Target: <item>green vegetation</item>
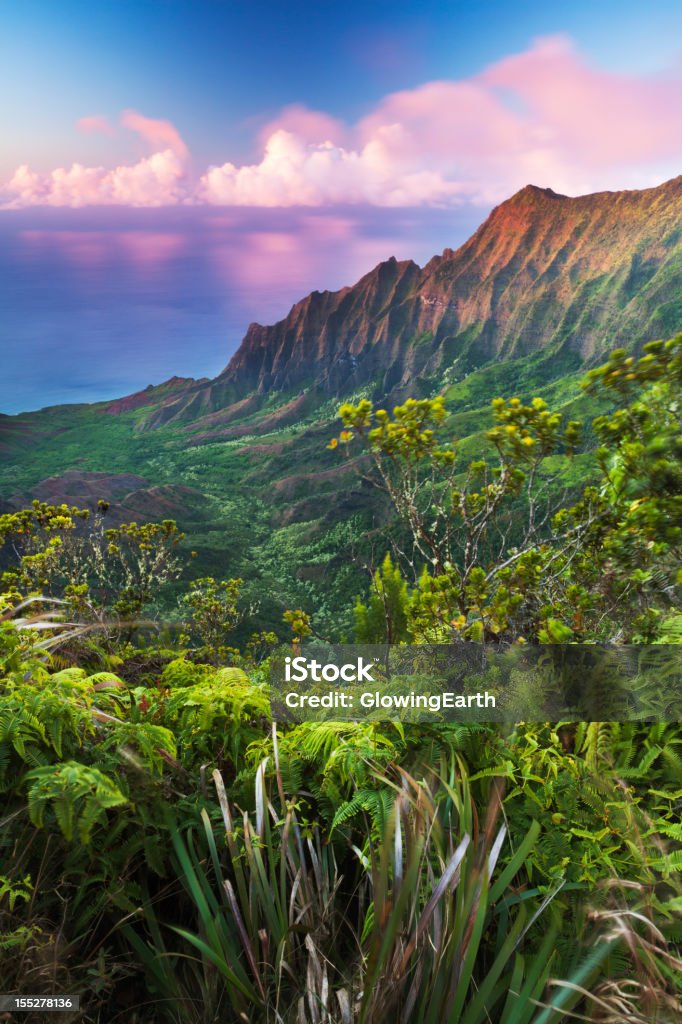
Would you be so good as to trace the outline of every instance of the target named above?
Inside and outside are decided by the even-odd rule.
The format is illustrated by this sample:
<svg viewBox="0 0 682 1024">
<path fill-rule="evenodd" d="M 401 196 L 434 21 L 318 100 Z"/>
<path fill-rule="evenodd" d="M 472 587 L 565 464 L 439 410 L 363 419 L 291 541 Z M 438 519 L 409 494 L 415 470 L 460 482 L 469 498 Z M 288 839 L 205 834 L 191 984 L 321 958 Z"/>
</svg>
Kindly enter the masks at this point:
<svg viewBox="0 0 682 1024">
<path fill-rule="evenodd" d="M 37 493 L 48 503 L 73 505 L 72 493 L 108 499 L 107 523 L 173 518 L 187 538 L 178 545 L 181 553 L 197 552 L 159 611 L 172 617 L 189 578 L 241 578 L 243 602 L 256 613 L 237 628 L 236 638 L 241 644 L 251 631 L 279 629 L 283 609 L 297 605 L 314 614 L 321 633 L 353 636 L 353 602 L 382 560 L 373 538 L 390 513 L 378 494 L 362 484 L 355 467 L 325 448 L 338 414 L 339 401 L 326 394 L 311 395 L 310 409 L 292 426 L 269 421 L 297 395 L 285 393 L 264 396 L 257 407 L 225 427 L 204 421 L 148 425 L 162 408 L 167 394 L 162 386 L 148 395 L 148 404 L 129 411 L 109 412 L 106 404 L 52 408 L 1 422 L 3 451 L 0 467 L 0 500 L 22 496 L 27 505 Z M 489 423 L 490 398 L 504 392 L 512 375 L 522 395 L 543 397 L 549 404 L 586 423 L 602 409 L 598 400 L 581 392 L 578 360 L 535 355 L 496 363 L 468 373 L 457 365 L 445 377 L 423 382 L 431 393 L 445 389 L 449 423 L 463 458 L 477 454 Z M 576 477 L 564 484 L 580 484 L 587 469 L 579 466 L 579 458 L 566 470 Z M 348 398 L 356 402 L 372 394 L 369 387 Z M 67 475 L 61 495 L 58 478 Z"/>
<path fill-rule="evenodd" d="M 563 1021 L 673 1023 L 682 1017 L 682 733 L 677 723 L 553 723 L 405 725 L 378 721 L 304 723 L 284 728 L 270 721 L 268 658 L 277 643 L 304 652 L 307 638 L 336 639 L 354 627 L 358 642 L 679 643 L 682 633 L 680 579 L 682 449 L 679 432 L 682 339 L 648 345 L 639 360 L 619 350 L 585 381 L 584 397 L 555 411 L 545 396 L 496 398 L 474 454 L 442 398 L 408 400 L 389 413 L 361 396 L 341 407 L 342 431 L 328 447 L 315 431 L 324 466 L 380 487 L 383 528 L 345 540 L 371 568 L 370 591 L 352 603 L 351 576 L 347 612 L 334 618 L 334 604 L 283 599 L 310 596 L 305 579 L 271 593 L 264 554 L 284 545 L 285 527 L 269 538 L 261 508 L 233 493 L 223 510 L 226 537 L 214 538 L 236 570 L 222 575 L 186 523 L 111 521 L 111 512 L 36 501 L 27 509 L 0 515 L 2 581 L 0 607 L 0 991 L 82 994 L 84 1022 L 371 1024 L 391 1020 L 406 1024 L 558 1024 Z M 291 460 L 303 471 L 312 435 L 291 431 Z M 581 402 L 593 415 L 579 431 L 574 412 Z M 260 572 L 241 573 L 258 547 Z M 225 470 L 237 477 L 236 463 L 220 448 Z M 324 541 L 319 535 L 310 548 L 321 564 Z M 203 537 L 216 528 L 196 514 Z"/>
<path fill-rule="evenodd" d="M 491 455 L 463 465 L 455 445 L 442 436 L 447 412 L 442 398 L 409 400 L 390 414 L 365 400 L 340 407 L 344 430 L 330 445 L 350 448 L 359 438 L 371 458 L 374 472 L 366 478 L 387 495 L 400 521 L 407 525 L 405 540 L 394 544 L 396 552 L 416 583 L 411 593 L 388 559 L 375 576 L 369 605 L 357 604 L 358 639 L 384 641 L 397 633 L 402 640 L 446 642 L 458 638 L 477 641 L 593 642 L 598 641 L 640 642 L 656 639 L 663 624 L 679 610 L 680 557 L 682 550 L 682 456 L 679 398 L 682 381 L 682 336 L 668 343 L 649 343 L 639 361 L 618 349 L 605 366 L 591 372 L 583 385 L 588 393 L 600 389 L 616 396 L 615 408 L 593 420 L 592 431 L 601 444 L 592 455 L 600 476 L 565 507 L 559 484 L 580 443 L 580 424 L 548 409 L 545 400 L 495 399 L 492 404 L 494 426 L 485 433 Z"/>
</svg>

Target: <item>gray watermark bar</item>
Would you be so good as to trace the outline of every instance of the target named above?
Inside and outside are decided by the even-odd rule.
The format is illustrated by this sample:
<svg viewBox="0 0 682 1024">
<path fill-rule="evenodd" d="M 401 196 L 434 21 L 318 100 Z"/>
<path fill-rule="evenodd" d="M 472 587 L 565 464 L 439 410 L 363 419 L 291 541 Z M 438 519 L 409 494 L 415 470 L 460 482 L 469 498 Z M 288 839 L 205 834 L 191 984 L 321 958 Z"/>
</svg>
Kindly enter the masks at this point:
<svg viewBox="0 0 682 1024">
<path fill-rule="evenodd" d="M 505 647 L 462 642 L 455 644 L 393 645 L 335 645 L 313 644 L 278 651 L 271 659 L 271 704 L 273 719 L 284 722 L 324 721 L 481 722 L 551 721 L 674 721 L 682 719 L 682 645 L 512 645 Z"/>
<path fill-rule="evenodd" d="M 80 1007 L 80 997 L 76 995 L 56 995 L 52 996 L 38 995 L 25 995 L 0 995 L 0 1012 L 63 1012 L 78 1011 Z"/>
</svg>

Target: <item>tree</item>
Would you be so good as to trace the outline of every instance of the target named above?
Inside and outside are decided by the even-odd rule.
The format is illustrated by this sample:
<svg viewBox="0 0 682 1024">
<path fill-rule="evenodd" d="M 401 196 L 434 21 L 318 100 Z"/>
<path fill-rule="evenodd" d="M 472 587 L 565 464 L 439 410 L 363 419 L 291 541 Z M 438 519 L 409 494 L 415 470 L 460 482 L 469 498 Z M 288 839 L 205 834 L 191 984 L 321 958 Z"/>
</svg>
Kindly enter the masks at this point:
<svg viewBox="0 0 682 1024">
<path fill-rule="evenodd" d="M 398 566 L 394 565 L 389 552 L 387 552 L 381 566 L 373 575 L 371 592 L 367 605 L 358 598 L 354 609 L 355 635 L 357 643 L 398 643 L 409 638 L 408 624 L 409 600 L 407 581 L 402 577 Z"/>
<path fill-rule="evenodd" d="M 313 634 L 313 630 L 310 615 L 301 609 L 288 609 L 284 611 L 282 618 L 284 622 L 288 624 L 292 632 L 293 636 L 292 642 L 295 647 L 299 646 L 302 639 Z"/>
<path fill-rule="evenodd" d="M 180 576 L 181 564 L 177 549 L 184 536 L 173 520 L 141 524 L 131 522 L 108 528 L 105 521 L 107 504 L 100 501 L 97 513 L 64 504 L 55 506 L 35 500 L 30 508 L 0 516 L 0 549 L 9 566 L 0 576 L 4 605 L 14 604 L 30 594 L 63 598 L 81 618 L 91 618 L 100 611 L 126 619 L 136 616 L 157 597 L 159 588 Z"/>
<path fill-rule="evenodd" d="M 551 494 L 556 475 L 546 470 L 546 458 L 559 452 L 571 454 L 579 443 L 579 425 L 551 412 L 539 397 L 527 405 L 516 398 L 493 401 L 494 426 L 486 434 L 492 457 L 461 466 L 455 442 L 442 436 L 448 415 L 442 398 L 411 400 L 393 410 L 393 417 L 384 409 L 374 410 L 369 401 L 341 406 L 340 415 L 345 429 L 338 440 L 348 448 L 357 437 L 372 459 L 374 472 L 366 479 L 388 495 L 400 519 L 407 525 L 413 547 L 399 551 L 418 584 L 411 601 L 411 632 L 415 638 L 433 640 L 448 639 L 454 633 L 473 639 L 494 638 L 545 627 L 551 615 L 544 615 L 532 599 L 532 589 L 541 570 L 549 568 L 541 539 L 550 526 L 553 508 Z M 518 507 L 524 507 L 524 522 L 518 516 Z M 559 571 L 558 561 L 548 569 Z"/>
<path fill-rule="evenodd" d="M 606 365 L 589 374 L 584 387 L 619 399 L 616 411 L 596 419 L 592 426 L 602 446 L 594 454 L 594 469 L 602 482 L 585 488 L 577 504 L 565 507 L 566 495 L 558 493 L 557 455 L 572 456 L 580 441 L 580 425 L 549 409 L 543 399 L 496 398 L 492 403 L 493 426 L 485 434 L 489 448 L 482 458 L 462 466 L 454 441 L 446 436 L 447 414 L 443 398 L 410 400 L 388 412 L 365 401 L 339 409 L 344 429 L 331 447 L 342 445 L 348 451 L 359 440 L 374 469 L 366 478 L 385 493 L 410 534 L 412 548 L 400 551 L 417 584 L 411 596 L 408 629 L 414 639 L 445 640 L 455 635 L 477 640 L 525 639 L 555 642 L 591 638 L 651 638 L 657 622 L 678 600 L 681 525 L 682 444 L 679 428 L 682 335 L 667 343 L 650 343 L 639 361 L 617 349 Z"/>
<path fill-rule="evenodd" d="M 605 365 L 590 372 L 583 386 L 587 391 L 606 393 L 616 400 L 615 410 L 594 420 L 593 428 L 601 444 L 596 454 L 603 481 L 599 496 L 603 507 L 591 545 L 598 548 L 599 577 L 594 581 L 601 595 L 606 614 L 620 618 L 624 628 L 644 639 L 654 639 L 664 620 L 680 606 L 682 536 L 682 334 L 667 342 L 655 341 L 644 346 L 644 355 L 638 359 L 618 348 Z"/>
<path fill-rule="evenodd" d="M 194 580 L 188 592 L 183 597 L 183 601 L 192 611 L 192 627 L 201 639 L 201 645 L 196 654 L 214 664 L 222 663 L 235 653 L 225 642 L 227 635 L 233 631 L 243 618 L 243 612 L 238 605 L 242 584 L 241 578 L 218 581 L 211 577 L 206 577 Z"/>
</svg>

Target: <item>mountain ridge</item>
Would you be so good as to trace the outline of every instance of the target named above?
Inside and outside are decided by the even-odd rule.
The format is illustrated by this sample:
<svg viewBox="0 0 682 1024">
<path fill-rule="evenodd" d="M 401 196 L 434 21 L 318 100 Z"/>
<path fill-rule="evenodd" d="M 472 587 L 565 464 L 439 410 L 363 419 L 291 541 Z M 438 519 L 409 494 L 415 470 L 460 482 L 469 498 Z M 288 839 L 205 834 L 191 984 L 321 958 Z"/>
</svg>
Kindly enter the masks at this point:
<svg viewBox="0 0 682 1024">
<path fill-rule="evenodd" d="M 213 381 L 198 381 L 174 395 L 150 416 L 148 429 L 170 421 L 187 421 L 209 415 L 256 395 L 313 389 L 339 397 L 371 383 L 380 394 L 402 393 L 421 378 L 436 378 L 455 362 L 462 359 L 465 372 L 490 360 L 565 349 L 588 363 L 622 342 L 637 345 L 674 331 L 682 320 L 682 248 L 682 175 L 655 187 L 570 197 L 529 184 L 493 209 L 475 233 L 456 250 L 447 248 L 421 268 L 414 261 L 388 258 L 355 282 L 336 291 L 314 291 L 293 305 L 285 318 L 270 326 L 252 323 L 225 369 Z"/>
</svg>

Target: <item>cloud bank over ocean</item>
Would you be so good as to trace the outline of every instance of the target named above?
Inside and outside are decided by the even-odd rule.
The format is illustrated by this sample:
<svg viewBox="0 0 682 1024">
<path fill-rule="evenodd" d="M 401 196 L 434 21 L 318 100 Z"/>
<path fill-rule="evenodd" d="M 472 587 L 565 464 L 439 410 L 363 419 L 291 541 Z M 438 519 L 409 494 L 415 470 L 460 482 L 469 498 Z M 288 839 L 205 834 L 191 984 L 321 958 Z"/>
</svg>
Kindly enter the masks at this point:
<svg viewBox="0 0 682 1024">
<path fill-rule="evenodd" d="M 151 118 L 131 109 L 123 110 L 116 128 L 103 114 L 86 114 L 76 123 L 80 133 L 112 135 L 121 130 L 134 132 L 151 151 L 134 162 L 111 167 L 91 166 L 78 162 L 42 174 L 23 163 L 0 189 L 0 203 L 10 209 L 39 206 L 125 205 L 139 207 L 198 205 L 261 207 L 317 207 L 356 204 L 384 207 L 491 205 L 530 181 L 572 194 L 610 188 L 645 187 L 678 173 L 682 154 L 682 62 L 657 72 L 618 72 L 597 67 L 582 55 L 566 35 L 539 38 L 523 52 L 497 60 L 469 78 L 430 81 L 413 88 L 389 93 L 352 126 L 329 114 L 298 104 L 284 108 L 259 134 L 261 153 L 256 162 L 197 167 L 178 129 L 170 121 Z"/>
</svg>

